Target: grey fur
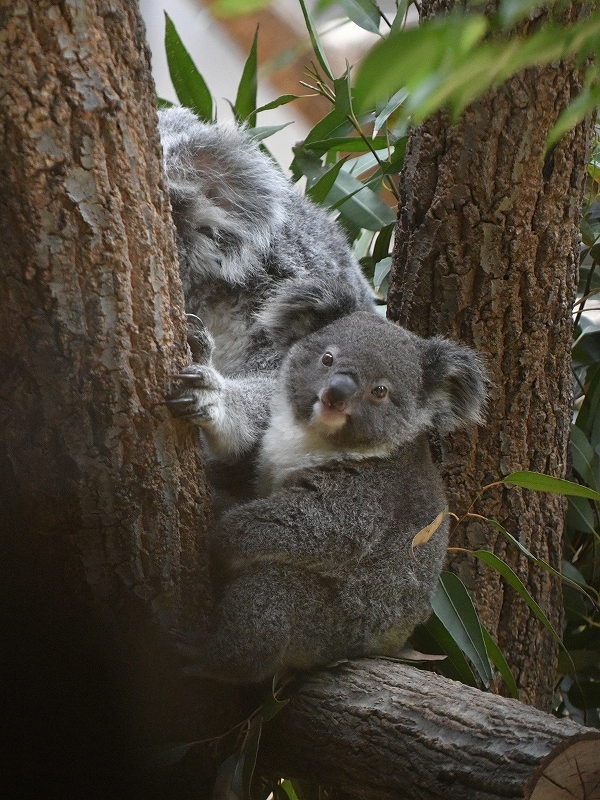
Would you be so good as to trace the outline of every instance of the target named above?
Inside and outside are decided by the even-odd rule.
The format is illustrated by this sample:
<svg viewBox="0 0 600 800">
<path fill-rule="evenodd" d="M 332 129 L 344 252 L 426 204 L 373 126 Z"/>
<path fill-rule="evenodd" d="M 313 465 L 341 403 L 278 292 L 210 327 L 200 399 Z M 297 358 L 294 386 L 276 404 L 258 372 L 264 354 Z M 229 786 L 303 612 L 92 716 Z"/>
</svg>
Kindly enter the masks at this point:
<svg viewBox="0 0 600 800">
<path fill-rule="evenodd" d="M 261 491 L 265 496 L 226 512 L 214 534 L 213 555 L 222 586 L 210 633 L 191 672 L 230 683 L 255 683 L 285 669 L 309 669 L 342 658 L 382 655 L 396 656 L 417 623 L 426 620 L 446 551 L 448 524 L 445 519 L 429 541 L 412 550 L 413 537 L 447 507 L 442 481 L 430 455 L 426 433 L 436 426 L 446 429 L 479 421 L 487 381 L 477 356 L 467 348 L 439 339 L 425 340 L 369 312 L 355 312 L 307 335 L 291 348 L 283 364 L 273 402 L 271 421 L 262 443 L 260 458 Z"/>
<path fill-rule="evenodd" d="M 294 305 L 296 316 L 318 314 L 321 298 L 326 296 L 330 318 L 359 309 L 373 309 L 373 295 L 342 233 L 330 216 L 300 195 L 245 131 L 234 124 L 204 124 L 189 109 L 173 108 L 159 112 L 159 126 L 175 224 L 186 310 L 202 320 L 207 333 L 203 334 L 192 326 L 190 342 L 195 361 L 178 376 L 178 388 L 168 402 L 174 415 L 188 418 L 200 426 L 212 456 L 225 465 L 236 467 L 249 459 L 265 427 L 275 375 L 288 344 L 288 333 L 278 330 L 280 311 Z M 340 297 L 336 311 L 330 295 Z M 202 342 L 195 348 L 194 337 Z"/>
</svg>

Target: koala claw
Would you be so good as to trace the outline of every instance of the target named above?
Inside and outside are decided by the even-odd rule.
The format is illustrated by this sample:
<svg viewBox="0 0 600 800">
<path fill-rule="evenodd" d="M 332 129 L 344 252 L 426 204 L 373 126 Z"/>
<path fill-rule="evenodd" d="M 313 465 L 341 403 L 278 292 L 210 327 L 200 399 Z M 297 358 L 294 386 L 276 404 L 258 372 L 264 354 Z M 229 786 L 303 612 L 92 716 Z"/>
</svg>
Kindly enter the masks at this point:
<svg viewBox="0 0 600 800">
<path fill-rule="evenodd" d="M 187 337 L 187 341 L 191 351 L 194 363 L 201 364 L 207 364 L 209 363 L 215 348 L 214 339 L 202 322 L 200 318 L 193 314 L 187 314 L 188 326 Z"/>
<path fill-rule="evenodd" d="M 193 419 L 199 424 L 206 422 L 213 422 L 217 415 L 217 406 L 213 403 L 202 403 L 200 393 L 195 393 L 189 396 L 169 399 L 165 401 L 171 412 L 172 416 L 181 419 Z"/>
</svg>

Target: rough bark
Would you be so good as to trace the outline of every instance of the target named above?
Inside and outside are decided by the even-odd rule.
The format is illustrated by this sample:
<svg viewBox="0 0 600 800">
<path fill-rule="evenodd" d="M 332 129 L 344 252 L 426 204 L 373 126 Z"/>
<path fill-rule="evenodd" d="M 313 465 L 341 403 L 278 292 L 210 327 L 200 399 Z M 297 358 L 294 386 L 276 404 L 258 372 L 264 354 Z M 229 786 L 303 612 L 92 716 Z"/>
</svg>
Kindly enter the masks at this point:
<svg viewBox="0 0 600 800">
<path fill-rule="evenodd" d="M 576 289 L 579 239 L 578 231 L 590 125 L 581 125 L 563 138 L 549 155 L 545 155 L 546 138 L 559 113 L 581 87 L 571 63 L 524 71 L 472 105 L 454 127 L 441 112 L 411 134 L 400 184 L 399 216 L 388 307 L 391 318 L 422 335 L 445 334 L 473 345 L 487 360 L 491 385 L 487 424 L 478 431 L 457 435 L 439 445 L 453 512 L 463 513 L 482 487 L 514 471 L 527 469 L 565 478 L 568 466 L 567 449 L 572 400 L 570 363 L 571 311 Z M 452 566 L 474 594 L 480 615 L 511 662 L 525 701 L 549 709 L 557 646 L 521 600 L 496 575 L 470 558 L 460 554 L 452 556 Z M 488 491 L 473 510 L 500 522 L 528 548 L 556 568 L 560 566 L 565 504 L 561 498 L 513 489 Z M 450 544 L 465 548 L 487 547 L 509 562 L 559 630 L 562 602 L 558 582 L 520 557 L 484 522 L 472 520 L 459 527 Z"/>
<path fill-rule="evenodd" d="M 155 99 L 142 26 L 134 0 L 1 1 L 0 6 L 0 234 L 2 245 L 0 292 L 0 435 L 4 651 L 7 666 L 2 680 L 8 699 L 4 707 L 11 759 L 2 779 L 21 781 L 21 796 L 49 796 L 128 796 L 122 780 L 132 779 L 131 747 L 190 736 L 207 701 L 186 691 L 174 672 L 169 632 L 198 627 L 210 602 L 205 550 L 208 496 L 193 434 L 185 424 L 172 422 L 163 402 L 171 375 L 187 361 L 183 304 L 156 124 Z"/>
<path fill-rule="evenodd" d="M 364 659 L 307 679 L 263 734 L 261 768 L 268 773 L 270 765 L 277 764 L 275 773 L 336 787 L 342 797 L 364 800 L 434 800 L 492 800 L 524 798 L 535 800 L 562 800 L 600 796 L 600 732 L 552 716 L 516 701 L 489 694 L 407 666 Z"/>
</svg>

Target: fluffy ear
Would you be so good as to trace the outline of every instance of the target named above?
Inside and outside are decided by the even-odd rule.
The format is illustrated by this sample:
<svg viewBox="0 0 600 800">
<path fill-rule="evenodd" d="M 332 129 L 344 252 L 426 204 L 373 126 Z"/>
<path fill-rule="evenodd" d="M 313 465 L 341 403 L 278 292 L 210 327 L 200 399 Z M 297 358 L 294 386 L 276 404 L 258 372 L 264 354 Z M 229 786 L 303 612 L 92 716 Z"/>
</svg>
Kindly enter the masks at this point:
<svg viewBox="0 0 600 800">
<path fill-rule="evenodd" d="M 440 337 L 435 337 L 425 341 L 422 361 L 424 377 L 425 404 L 430 413 L 432 425 L 441 432 L 447 432 L 471 423 L 481 423 L 489 382 L 482 362 L 478 355 L 470 349 Z"/>
<path fill-rule="evenodd" d="M 340 318 L 366 307 L 366 303 L 361 304 L 357 297 L 357 293 L 344 283 L 339 274 L 334 277 L 324 274 L 317 277 L 292 280 L 284 283 L 280 289 L 266 304 L 258 317 L 258 321 L 274 344 L 283 351 L 287 351 L 291 345 L 303 337 L 320 329 Z"/>
</svg>

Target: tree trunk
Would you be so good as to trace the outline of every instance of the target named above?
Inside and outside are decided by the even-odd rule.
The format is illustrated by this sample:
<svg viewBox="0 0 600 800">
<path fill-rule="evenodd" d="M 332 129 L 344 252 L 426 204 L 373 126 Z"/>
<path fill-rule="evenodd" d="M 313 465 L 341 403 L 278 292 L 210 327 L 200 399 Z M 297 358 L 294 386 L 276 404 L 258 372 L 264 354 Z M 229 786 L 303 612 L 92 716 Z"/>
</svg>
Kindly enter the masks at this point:
<svg viewBox="0 0 600 800">
<path fill-rule="evenodd" d="M 134 0 L 54 2 L 43 0 L 1 0 L 0 70 L 3 89 L 0 118 L 0 223 L 2 246 L 0 370 L 2 583 L 5 635 L 6 730 L 12 755 L 1 780 L 20 782 L 21 792 L 5 796 L 80 797 L 132 796 L 123 786 L 135 778 L 130 751 L 148 743 L 197 735 L 202 712 L 216 723 L 218 704 L 190 694 L 174 671 L 169 632 L 198 628 L 210 602 L 205 546 L 208 495 L 194 437 L 186 424 L 173 422 L 163 402 L 171 375 L 187 362 L 183 300 L 161 163 L 153 89 L 143 29 Z"/>
<path fill-rule="evenodd" d="M 498 697 L 414 668 L 377 660 L 361 660 L 308 678 L 293 695 L 291 701 L 265 729 L 262 741 L 262 771 L 267 773 L 276 764 L 275 775 L 293 777 L 336 787 L 342 797 L 360 800 L 431 800 L 500 800 L 526 798 L 533 800 L 589 800 L 600 795 L 600 732 L 554 717 L 510 699 Z"/>
<path fill-rule="evenodd" d="M 441 112 L 411 134 L 400 184 L 399 216 L 388 307 L 389 317 L 422 335 L 445 334 L 473 345 L 487 360 L 491 381 L 488 420 L 484 428 L 457 435 L 439 445 L 452 511 L 463 514 L 482 487 L 517 470 L 533 470 L 564 478 L 568 467 L 567 447 L 572 405 L 570 354 L 572 331 L 571 313 L 577 282 L 580 213 L 590 127 L 586 122 L 564 137 L 548 155 L 544 155 L 547 136 L 558 115 L 581 87 L 572 63 L 524 71 L 472 105 L 454 127 Z M 523 700 L 548 710 L 551 704 L 557 645 L 520 599 L 495 574 L 464 554 L 452 556 L 452 566 L 473 593 L 483 622 L 497 639 L 516 675 Z M 557 496 L 497 488 L 486 493 L 473 510 L 500 522 L 536 555 L 560 569 L 565 503 Z M 482 521 L 469 520 L 458 528 L 450 544 L 469 549 L 488 548 L 509 562 L 559 631 L 562 601 L 558 581 L 521 558 L 494 529 Z"/>
</svg>

